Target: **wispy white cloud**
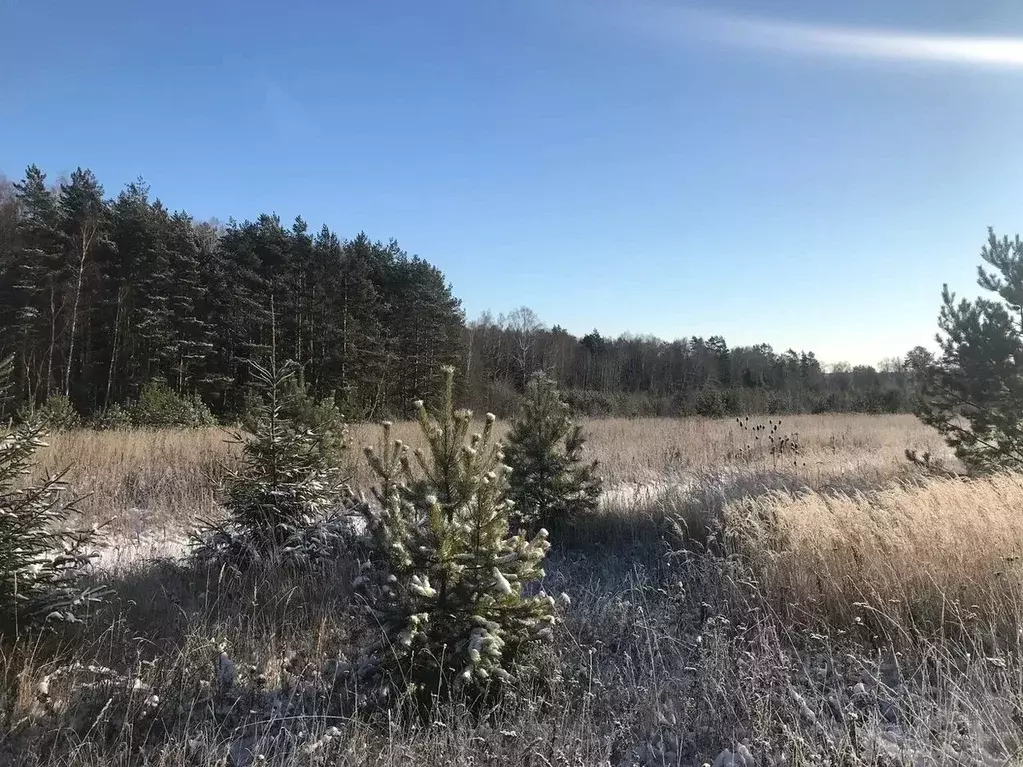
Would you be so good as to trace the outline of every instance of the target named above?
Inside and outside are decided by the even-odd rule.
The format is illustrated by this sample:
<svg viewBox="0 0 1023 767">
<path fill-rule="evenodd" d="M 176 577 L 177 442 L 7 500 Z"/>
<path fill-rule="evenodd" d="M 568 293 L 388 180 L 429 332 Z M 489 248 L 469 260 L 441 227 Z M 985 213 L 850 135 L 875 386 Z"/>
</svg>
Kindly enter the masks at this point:
<svg viewBox="0 0 1023 767">
<path fill-rule="evenodd" d="M 652 15 L 640 22 L 643 27 L 659 35 L 693 36 L 725 44 L 783 52 L 821 56 L 942 63 L 960 65 L 1023 69 L 1023 37 L 992 37 L 918 33 L 865 27 L 809 24 L 687 9 L 657 9 L 647 6 Z"/>
</svg>

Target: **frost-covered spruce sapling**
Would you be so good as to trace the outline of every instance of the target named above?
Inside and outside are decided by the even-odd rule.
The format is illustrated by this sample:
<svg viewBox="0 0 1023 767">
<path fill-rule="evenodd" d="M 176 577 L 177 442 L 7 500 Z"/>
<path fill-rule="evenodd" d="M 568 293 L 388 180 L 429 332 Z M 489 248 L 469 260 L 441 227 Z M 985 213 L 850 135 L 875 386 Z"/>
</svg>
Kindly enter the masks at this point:
<svg viewBox="0 0 1023 767">
<path fill-rule="evenodd" d="M 29 473 L 37 450 L 45 446 L 42 424 L 34 419 L 13 427 L 0 424 L 0 640 L 14 639 L 24 630 L 39 624 L 59 622 L 79 622 L 90 606 L 102 599 L 108 590 L 84 585 L 83 580 L 88 564 L 97 555 L 94 549 L 96 528 L 69 529 L 69 523 L 75 512 L 73 504 L 64 502 L 68 487 L 62 475 L 47 478 L 36 484 L 25 486 L 20 483 L 21 478 Z M 5 390 L 11 374 L 11 360 L 0 360 L 0 390 Z"/>
<path fill-rule="evenodd" d="M 562 401 L 554 381 L 542 373 L 535 373 L 529 380 L 521 409 L 506 439 L 505 460 L 510 468 L 509 495 L 515 506 L 514 522 L 526 530 L 535 530 L 542 526 L 549 528 L 574 521 L 581 515 L 597 508 L 601 491 L 601 481 L 597 474 L 597 463 L 583 460 L 585 437 L 580 426 L 573 424 L 567 404 Z"/>
<path fill-rule="evenodd" d="M 363 657 L 362 669 L 372 669 L 383 693 L 414 702 L 424 714 L 436 699 L 462 694 L 470 700 L 499 692 L 518 675 L 531 672 L 530 647 L 552 639 L 555 601 L 536 587 L 527 595 L 527 586 L 543 578 L 542 563 L 549 547 L 546 530 L 529 539 L 509 532 L 511 505 L 506 497 L 507 475 L 500 446 L 494 439 L 494 416 L 488 415 L 480 433 L 470 435 L 473 414 L 453 407 L 453 368 L 444 368 L 444 397 L 436 415 L 417 401 L 418 420 L 428 447 L 411 453 L 401 441 L 392 440 L 390 425 L 385 423 L 380 450 L 366 449 L 369 462 L 380 483 L 363 507 L 374 558 L 354 584 L 365 602 L 372 638 Z"/>
<path fill-rule="evenodd" d="M 308 385 L 303 379 L 299 370 L 286 381 L 280 396 L 281 416 L 295 427 L 308 429 L 316 435 L 319 449 L 326 464 L 343 467 L 350 456 L 348 449 L 348 428 L 341 411 L 331 394 L 320 399 L 313 396 Z M 246 409 L 242 419 L 242 428 L 254 433 L 261 418 L 265 418 L 264 397 L 258 392 L 250 392 Z"/>
<path fill-rule="evenodd" d="M 225 485 L 224 506 L 229 516 L 225 524 L 209 523 L 195 535 L 194 555 L 202 564 L 231 564 L 241 567 L 257 564 L 307 566 L 336 556 L 350 537 L 349 512 L 351 497 L 344 471 L 325 457 L 319 434 L 283 416 L 283 398 L 295 373 L 295 366 L 289 362 L 279 366 L 273 358 L 268 368 L 251 362 L 255 381 L 263 396 L 252 415 L 250 437 L 235 434 L 235 440 L 242 444 L 241 467 L 229 473 Z"/>
</svg>

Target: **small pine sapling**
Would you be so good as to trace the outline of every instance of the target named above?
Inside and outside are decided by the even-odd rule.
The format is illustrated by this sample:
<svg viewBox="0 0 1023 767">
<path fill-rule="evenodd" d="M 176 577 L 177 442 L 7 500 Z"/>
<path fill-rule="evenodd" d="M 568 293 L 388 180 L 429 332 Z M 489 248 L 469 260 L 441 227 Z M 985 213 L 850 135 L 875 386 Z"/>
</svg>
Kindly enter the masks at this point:
<svg viewBox="0 0 1023 767">
<path fill-rule="evenodd" d="M 36 421 L 49 433 L 73 430 L 81 427 L 81 417 L 74 408 L 69 397 L 58 394 L 50 396 L 39 409 L 23 406 L 20 410 L 17 420 L 24 423 Z"/>
<path fill-rule="evenodd" d="M 444 369 L 444 397 L 438 413 L 430 414 L 422 402 L 415 403 L 427 448 L 410 453 L 402 441 L 392 441 L 390 425 L 385 422 L 381 449 L 366 448 L 370 466 L 380 481 L 371 501 L 362 504 L 373 557 L 355 583 L 370 618 L 373 639 L 363 655 L 361 670 L 375 673 L 381 694 L 415 702 L 421 714 L 427 713 L 435 700 L 459 693 L 471 700 L 499 692 L 515 678 L 531 669 L 528 649 L 552 638 L 555 600 L 531 585 L 545 577 L 541 566 L 549 547 L 546 530 L 529 539 L 509 532 L 511 505 L 506 498 L 507 476 L 500 445 L 494 441 L 494 416 L 488 415 L 481 432 L 470 436 L 472 413 L 453 407 L 453 368 Z"/>
<path fill-rule="evenodd" d="M 73 503 L 63 502 L 69 487 L 60 474 L 26 486 L 21 484 L 22 477 L 29 474 L 36 451 L 45 446 L 43 426 L 36 418 L 15 427 L 0 425 L 0 639 L 15 638 L 25 629 L 35 625 L 56 622 L 80 622 L 84 613 L 107 594 L 107 588 L 86 586 L 83 580 L 90 562 L 95 556 L 96 528 L 69 529 L 68 524 L 75 511 Z M 11 373 L 10 359 L 0 361 L 0 390 L 5 389 Z"/>
<path fill-rule="evenodd" d="M 602 487 L 597 471 L 597 461 L 588 462 L 583 459 L 585 437 L 581 427 L 573 423 L 566 403 L 562 401 L 554 381 L 542 373 L 536 373 L 529 380 L 521 409 L 506 440 L 505 459 L 511 469 L 509 497 L 514 503 L 516 523 L 528 531 L 543 526 L 549 528 L 572 522 L 580 516 L 597 508 Z"/>
<path fill-rule="evenodd" d="M 253 412 L 251 423 L 252 435 L 248 439 L 237 433 L 234 439 L 242 445 L 241 467 L 227 476 L 224 505 L 230 517 L 226 524 L 208 523 L 195 537 L 195 557 L 205 564 L 231 564 L 241 567 L 255 564 L 307 566 L 336 556 L 350 537 L 349 512 L 351 497 L 345 472 L 325 456 L 319 434 L 283 416 L 283 398 L 295 373 L 295 366 L 289 363 L 279 366 L 273 359 L 268 367 L 251 362 L 255 379 L 264 396 Z M 347 432 L 336 435 L 335 448 L 341 451 Z"/>
</svg>

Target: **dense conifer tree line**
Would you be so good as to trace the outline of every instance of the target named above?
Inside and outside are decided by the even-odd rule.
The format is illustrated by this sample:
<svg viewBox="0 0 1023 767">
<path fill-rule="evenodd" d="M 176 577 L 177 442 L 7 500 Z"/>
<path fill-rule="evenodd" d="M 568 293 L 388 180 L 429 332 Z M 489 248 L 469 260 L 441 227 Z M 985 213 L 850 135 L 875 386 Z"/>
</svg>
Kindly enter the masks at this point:
<svg viewBox="0 0 1023 767">
<path fill-rule="evenodd" d="M 15 399 L 39 405 L 54 394 L 69 396 L 83 414 L 137 397 L 145 383 L 159 379 L 181 394 L 197 393 L 221 416 L 240 411 L 251 358 L 258 358 L 271 346 L 273 327 L 279 353 L 302 364 L 304 381 L 316 392 L 335 393 L 348 412 L 366 416 L 412 400 L 431 389 L 440 367 L 457 359 L 464 323 L 460 306 L 441 273 L 425 261 L 408 255 L 393 242 L 382 244 L 362 235 L 346 241 L 325 227 L 314 234 L 300 218 L 288 226 L 273 214 L 221 227 L 166 208 L 140 180 L 109 199 L 91 171 L 79 170 L 54 187 L 34 165 L 3 196 L 0 231 L 0 353 L 15 355 Z"/>
<path fill-rule="evenodd" d="M 7 409 L 37 407 L 56 395 L 66 396 L 86 418 L 135 400 L 154 381 L 180 394 L 200 397 L 218 417 L 229 418 L 242 414 L 252 359 L 260 359 L 275 340 L 279 354 L 300 364 L 302 381 L 315 396 L 333 395 L 349 419 L 411 414 L 411 402 L 438 390 L 438 370 L 449 363 L 461 370 L 462 399 L 473 407 L 511 415 L 531 373 L 542 368 L 552 376 L 576 412 L 587 414 L 723 415 L 756 412 L 856 410 L 891 412 L 911 407 L 914 389 L 912 367 L 895 360 L 882 371 L 867 366 L 825 372 L 812 353 L 776 352 L 766 345 L 730 349 L 721 337 L 663 340 L 635 337 L 606 338 L 595 331 L 579 339 L 558 327 L 547 328 L 527 309 L 496 319 L 488 315 L 469 323 L 442 272 L 424 260 L 362 234 L 346 240 L 325 226 L 314 233 L 300 217 L 288 225 L 272 213 L 222 226 L 167 209 L 140 179 L 110 197 L 92 171 L 80 169 L 55 183 L 34 165 L 17 182 L 0 184 L 0 356 L 13 355 L 15 375 Z"/>
</svg>

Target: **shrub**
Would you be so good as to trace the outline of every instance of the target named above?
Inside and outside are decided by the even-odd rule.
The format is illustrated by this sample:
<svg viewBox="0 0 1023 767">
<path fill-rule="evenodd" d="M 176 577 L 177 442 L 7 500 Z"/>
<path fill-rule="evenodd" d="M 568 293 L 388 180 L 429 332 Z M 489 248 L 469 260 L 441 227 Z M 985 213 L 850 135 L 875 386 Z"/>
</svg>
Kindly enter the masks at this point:
<svg viewBox="0 0 1023 767">
<path fill-rule="evenodd" d="M 390 425 L 385 422 L 381 450 L 366 449 L 369 462 L 381 483 L 363 507 L 373 558 L 354 585 L 365 601 L 374 639 L 365 650 L 359 670 L 373 674 L 381 694 L 415 702 L 421 714 L 429 711 L 434 701 L 457 693 L 472 699 L 499 693 L 514 678 L 531 670 L 528 651 L 532 645 L 552 639 L 554 600 L 541 591 L 529 597 L 524 588 L 544 575 L 541 565 L 549 547 L 545 530 L 530 540 L 509 532 L 510 503 L 506 500 L 507 470 L 493 435 L 494 416 L 489 414 L 482 432 L 469 437 L 471 412 L 453 408 L 453 368 L 446 368 L 443 404 L 436 415 L 429 414 L 422 402 L 415 403 L 428 449 L 415 451 L 412 460 L 402 441 L 391 441 Z"/>
<path fill-rule="evenodd" d="M 721 391 L 717 387 L 709 386 L 700 390 L 696 396 L 695 407 L 696 414 L 705 417 L 717 418 L 725 415 L 726 411 L 725 401 Z"/>
<path fill-rule="evenodd" d="M 81 417 L 75 409 L 71 401 L 66 395 L 51 395 L 39 408 L 33 411 L 24 407 L 17 413 L 17 420 L 22 423 L 35 422 L 48 431 L 64 431 L 79 428 L 81 424 Z"/>
<path fill-rule="evenodd" d="M 488 380 L 483 383 L 482 395 L 476 400 L 484 402 L 488 412 L 492 412 L 502 418 L 515 412 L 519 403 L 520 396 L 513 385 L 508 382 L 499 380 Z"/>
<path fill-rule="evenodd" d="M 593 417 L 610 416 L 615 412 L 616 406 L 613 396 L 604 392 L 584 390 L 569 390 L 564 393 L 564 399 L 569 405 L 572 412 L 581 415 Z"/>
<path fill-rule="evenodd" d="M 106 590 L 84 586 L 82 580 L 87 565 L 96 554 L 91 549 L 95 539 L 95 529 L 81 530 L 66 529 L 74 510 L 72 503 L 62 503 L 68 487 L 61 475 L 50 477 L 35 485 L 18 486 L 19 481 L 30 469 L 36 451 L 45 444 L 42 440 L 44 433 L 40 420 L 30 420 L 16 427 L 0 427 L 0 637 L 15 637 L 24 629 L 34 625 L 56 621 L 77 622 L 92 603 L 101 600 Z M 5 388 L 10 374 L 10 360 L 0 363 L 0 389 Z"/>
<path fill-rule="evenodd" d="M 522 408 L 509 433 L 505 450 L 506 461 L 511 470 L 509 485 L 509 497 L 514 503 L 514 520 L 527 531 L 575 520 L 579 515 L 597 509 L 602 484 L 596 473 L 597 462 L 584 462 L 582 456 L 586 439 L 580 427 L 572 423 L 567 404 L 562 401 L 554 381 L 542 373 L 536 373 L 529 380 Z"/>
<path fill-rule="evenodd" d="M 101 430 L 107 430 L 128 429 L 133 427 L 132 415 L 130 411 L 120 405 L 115 403 L 96 412 L 89 421 L 89 426 L 94 429 Z"/>
<path fill-rule="evenodd" d="M 138 427 L 147 427 L 164 428 L 168 427 L 195 428 L 215 426 L 216 420 L 208 408 L 198 395 L 184 396 L 174 391 L 161 381 L 151 381 L 144 386 L 137 401 L 133 402 L 129 408 L 132 424 Z"/>
<path fill-rule="evenodd" d="M 229 518 L 225 524 L 207 523 L 194 537 L 194 557 L 203 564 L 229 563 L 241 567 L 258 564 L 308 566 L 337 555 L 350 537 L 350 525 L 345 514 L 351 495 L 341 469 L 325 460 L 318 434 L 283 417 L 283 398 L 295 373 L 292 365 L 264 367 L 252 362 L 255 379 L 266 394 L 265 403 L 253 412 L 252 437 L 234 436 L 242 446 L 241 468 L 227 473 L 225 505 Z"/>
<path fill-rule="evenodd" d="M 42 426 L 49 431 L 59 431 L 80 428 L 81 424 L 81 418 L 68 397 L 63 395 L 55 395 L 48 398 L 38 412 L 37 416 Z"/>
<path fill-rule="evenodd" d="M 746 390 L 733 388 L 729 388 L 722 392 L 722 399 L 724 414 L 737 416 L 742 415 L 750 411 L 750 398 Z"/>
</svg>

